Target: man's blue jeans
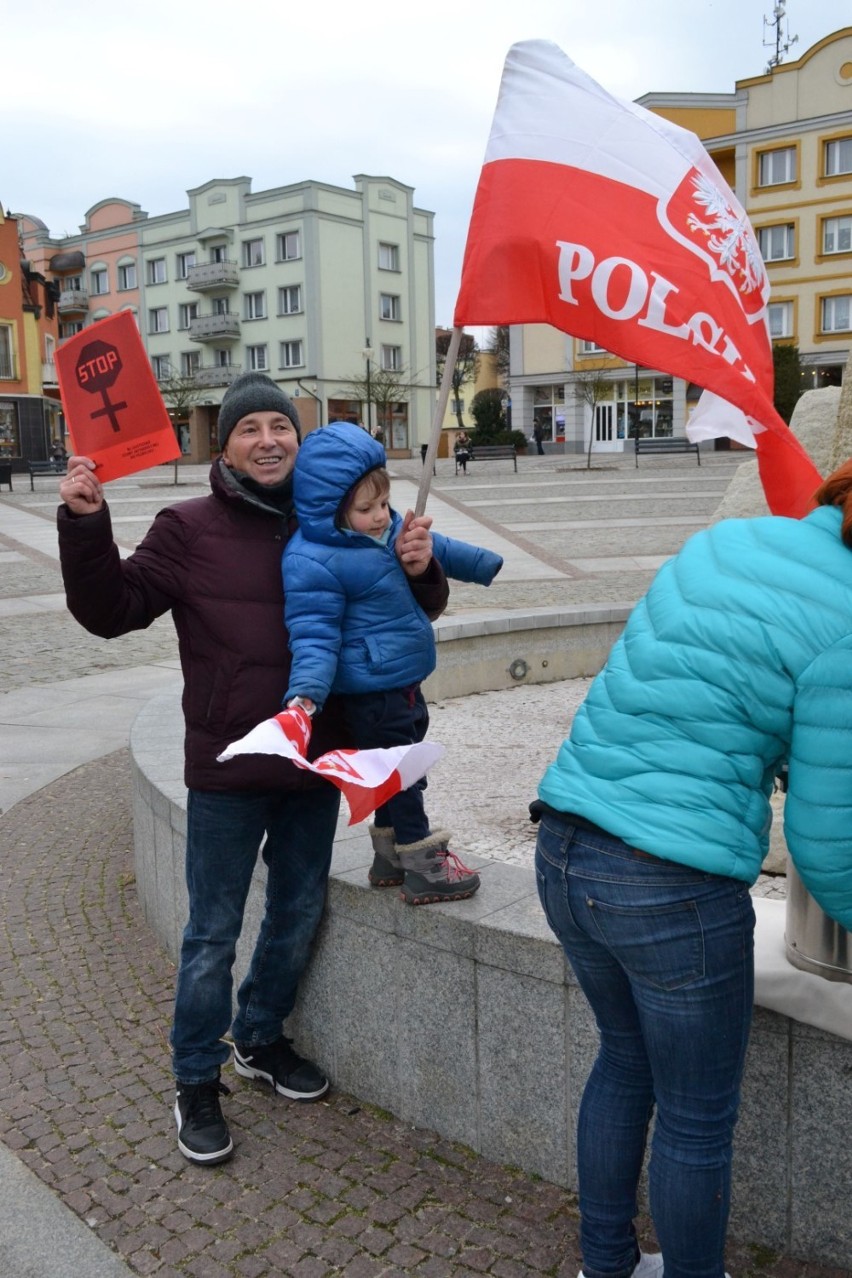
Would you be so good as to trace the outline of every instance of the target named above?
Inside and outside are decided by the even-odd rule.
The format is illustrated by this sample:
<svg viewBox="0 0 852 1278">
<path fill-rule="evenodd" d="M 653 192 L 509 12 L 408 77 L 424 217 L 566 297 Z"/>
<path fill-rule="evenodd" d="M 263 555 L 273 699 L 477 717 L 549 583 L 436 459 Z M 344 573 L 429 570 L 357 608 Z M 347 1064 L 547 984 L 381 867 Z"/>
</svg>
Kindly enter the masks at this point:
<svg viewBox="0 0 852 1278">
<path fill-rule="evenodd" d="M 339 792 L 328 784 L 301 791 L 213 793 L 189 790 L 186 857 L 189 915 L 182 942 L 171 1039 L 175 1077 L 187 1085 L 214 1079 L 231 1052 L 222 1039 L 232 1022 L 232 969 L 249 889 L 260 846 L 267 869 L 265 911 L 249 970 L 238 992 L 238 1011 L 232 1027 L 235 1042 L 258 1045 L 276 1041 L 295 1002 L 297 988 L 323 911 L 339 804 Z"/>
<path fill-rule="evenodd" d="M 546 812 L 541 819 L 536 852 L 537 889 L 550 926 L 560 940 L 595 1015 L 600 1035 L 600 1049 L 582 1098 L 578 1122 L 578 1164 L 584 1278 L 628 1278 L 639 1257 L 633 1221 L 649 1122 L 656 1106 L 649 1174 L 650 1207 L 664 1259 L 665 1278 L 724 1278 L 723 1254 L 729 1212 L 732 1141 L 753 1004 L 753 909 L 747 884 L 639 853 L 614 837 L 574 826 Z"/>
</svg>

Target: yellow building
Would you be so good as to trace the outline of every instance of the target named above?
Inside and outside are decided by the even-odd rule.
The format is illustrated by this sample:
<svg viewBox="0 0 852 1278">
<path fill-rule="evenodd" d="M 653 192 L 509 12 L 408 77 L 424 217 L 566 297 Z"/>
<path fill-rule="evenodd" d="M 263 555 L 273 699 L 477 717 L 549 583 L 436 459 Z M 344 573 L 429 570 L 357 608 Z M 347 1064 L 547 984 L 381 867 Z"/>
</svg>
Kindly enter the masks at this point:
<svg viewBox="0 0 852 1278">
<path fill-rule="evenodd" d="M 472 376 L 468 375 L 461 380 L 456 392 L 451 390 L 447 403 L 442 424 L 442 430 L 438 453 L 439 457 L 452 457 L 456 437 L 460 430 L 459 415 L 468 434 L 475 428 L 475 422 L 470 409 L 474 396 L 482 390 L 497 388 L 501 382 L 494 355 L 481 349 L 477 353 Z M 437 360 L 439 372 L 442 366 L 440 359 L 443 340 L 445 350 L 453 330 L 438 328 L 436 332 Z M 469 362 L 467 372 L 471 371 Z"/>
<path fill-rule="evenodd" d="M 803 370 L 803 389 L 840 383 L 852 340 L 852 26 L 822 38 L 796 61 L 781 64 L 762 75 L 738 81 L 732 94 L 648 93 L 638 104 L 697 134 L 750 217 L 767 268 L 771 289 L 768 317 L 772 341 L 798 346 Z M 512 368 L 522 370 L 511 378 L 514 424 L 531 436 L 535 420 L 541 421 L 552 449 L 583 453 L 594 431 L 593 451 L 621 451 L 635 428 L 646 435 L 681 435 L 700 389 L 663 373 L 627 364 L 590 343 L 572 339 L 542 324 L 512 328 Z"/>
</svg>

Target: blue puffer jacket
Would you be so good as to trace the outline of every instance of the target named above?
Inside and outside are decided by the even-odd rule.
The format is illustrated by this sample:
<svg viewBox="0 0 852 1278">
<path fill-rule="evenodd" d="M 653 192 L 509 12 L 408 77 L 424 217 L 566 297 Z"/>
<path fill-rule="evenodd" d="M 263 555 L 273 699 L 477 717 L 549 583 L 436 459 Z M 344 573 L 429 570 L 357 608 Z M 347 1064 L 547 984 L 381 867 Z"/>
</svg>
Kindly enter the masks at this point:
<svg viewBox="0 0 852 1278">
<path fill-rule="evenodd" d="M 337 422 L 310 433 L 300 447 L 294 473 L 294 497 L 300 528 L 288 544 L 281 564 L 287 592 L 285 614 L 293 660 L 286 700 L 297 695 L 308 696 L 321 707 L 330 692 L 354 694 L 408 687 L 425 679 L 436 667 L 436 651 L 431 622 L 414 600 L 394 548 L 403 519 L 394 511 L 388 544 L 383 546 L 370 537 L 341 530 L 336 524 L 345 497 L 367 472 L 385 465 L 385 449 L 365 431 L 348 423 Z M 503 564 L 500 555 L 433 532 L 433 552 L 448 577 L 488 586 Z"/>
<path fill-rule="evenodd" d="M 539 797 L 556 810 L 578 814 L 642 850 L 715 873 L 754 883 L 767 850 L 773 777 L 780 762 L 789 761 L 789 789 L 785 806 L 785 836 L 803 883 L 829 915 L 852 929 L 852 552 L 840 541 L 841 510 L 822 506 L 801 521 L 776 517 L 726 521 L 694 536 L 662 569 L 631 615 L 602 672 L 596 677 L 565 741 L 539 785 Z"/>
</svg>

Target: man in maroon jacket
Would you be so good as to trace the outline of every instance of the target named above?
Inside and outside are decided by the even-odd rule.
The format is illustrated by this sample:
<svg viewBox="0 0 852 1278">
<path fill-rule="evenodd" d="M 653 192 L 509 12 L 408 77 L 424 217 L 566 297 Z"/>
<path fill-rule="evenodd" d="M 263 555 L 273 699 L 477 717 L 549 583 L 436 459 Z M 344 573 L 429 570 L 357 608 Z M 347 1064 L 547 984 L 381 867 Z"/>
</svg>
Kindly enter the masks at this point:
<svg viewBox="0 0 852 1278">
<path fill-rule="evenodd" d="M 277 756 L 245 755 L 220 765 L 216 755 L 258 723 L 279 712 L 290 672 L 280 565 L 283 547 L 293 530 L 292 471 L 300 440 L 299 418 L 291 399 L 265 374 L 247 373 L 236 379 L 224 396 L 219 417 L 220 457 L 211 470 L 212 494 L 162 510 L 136 552 L 122 561 L 113 539 L 109 510 L 91 460 L 72 455 L 60 487 L 58 521 L 60 556 L 69 610 L 88 631 L 108 639 L 146 626 L 170 609 L 177 631 L 184 683 L 185 779 L 188 790 L 186 868 L 190 912 L 182 943 L 171 1037 L 179 1150 L 192 1162 L 208 1165 L 227 1160 L 234 1146 L 220 1105 L 220 1069 L 231 1053 L 222 1037 L 231 1026 L 237 1073 L 269 1082 L 279 1094 L 306 1102 L 323 1096 L 330 1085 L 317 1066 L 297 1054 L 283 1032 L 322 912 L 339 805 L 339 791 Z M 432 618 L 444 610 L 448 584 L 431 554 L 430 518 L 409 520 L 398 551 L 416 600 Z M 261 843 L 267 870 L 266 907 L 249 970 L 237 993 L 237 1013 L 232 1025 L 232 969 L 248 891 Z M 332 698 L 313 726 L 311 758 L 347 740 Z"/>
</svg>

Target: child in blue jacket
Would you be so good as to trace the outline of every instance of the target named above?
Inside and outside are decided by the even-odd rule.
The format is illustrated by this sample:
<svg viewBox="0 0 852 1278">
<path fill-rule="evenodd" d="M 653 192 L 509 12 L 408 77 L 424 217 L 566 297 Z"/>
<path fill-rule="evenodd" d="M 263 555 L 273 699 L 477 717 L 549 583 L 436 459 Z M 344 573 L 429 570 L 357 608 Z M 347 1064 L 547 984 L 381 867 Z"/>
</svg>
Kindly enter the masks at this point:
<svg viewBox="0 0 852 1278">
<path fill-rule="evenodd" d="M 290 684 L 284 699 L 286 706 L 296 701 L 310 713 L 321 710 L 329 693 L 341 694 L 348 727 L 358 749 L 385 748 L 422 741 L 430 720 L 420 684 L 436 667 L 436 648 L 431 622 L 414 600 L 394 547 L 404 520 L 389 504 L 390 485 L 383 446 L 355 425 L 337 421 L 308 435 L 298 453 L 294 473 L 294 498 L 299 528 L 288 544 L 281 563 L 286 589 L 285 619 L 292 656 Z M 423 804 L 424 779 L 377 808 L 370 830 L 375 856 L 368 878 L 375 887 L 401 885 L 403 899 L 414 905 L 472 896 L 481 882 L 448 847 L 449 831 L 431 829 Z M 433 553 L 449 578 L 489 585 L 503 564 L 500 555 L 433 532 Z"/>
</svg>

